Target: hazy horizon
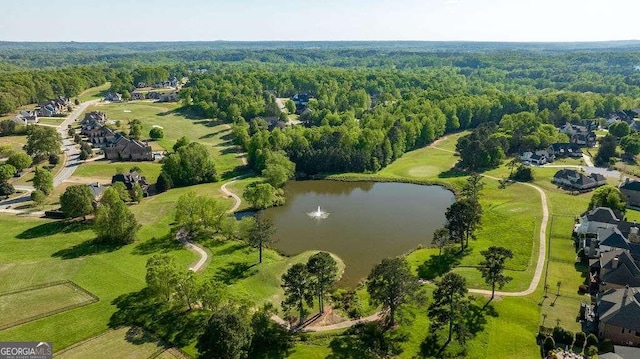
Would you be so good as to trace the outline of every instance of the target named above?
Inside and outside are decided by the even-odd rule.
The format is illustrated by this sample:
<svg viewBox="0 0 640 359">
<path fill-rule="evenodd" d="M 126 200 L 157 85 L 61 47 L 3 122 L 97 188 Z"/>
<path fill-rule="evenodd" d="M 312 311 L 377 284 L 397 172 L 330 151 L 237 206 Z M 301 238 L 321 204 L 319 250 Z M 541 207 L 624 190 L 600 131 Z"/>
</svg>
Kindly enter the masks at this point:
<svg viewBox="0 0 640 359">
<path fill-rule="evenodd" d="M 552 0 L 524 1 L 486 0 L 481 2 L 470 0 L 327 0 L 322 3 L 310 3 L 275 0 L 267 2 L 256 0 L 219 1 L 195 0 L 185 3 L 168 0 L 158 0 L 151 3 L 139 1 L 115 0 L 98 3 L 76 0 L 59 0 L 53 5 L 43 0 L 3 3 L 3 20 L 0 24 L 0 41 L 21 42 L 195 42 L 224 41 L 237 42 L 292 41 L 454 41 L 477 42 L 595 42 L 640 39 L 640 28 L 630 21 L 624 19 L 624 14 L 632 14 L 640 11 L 640 2 L 629 0 L 568 0 L 564 1 Z"/>
</svg>

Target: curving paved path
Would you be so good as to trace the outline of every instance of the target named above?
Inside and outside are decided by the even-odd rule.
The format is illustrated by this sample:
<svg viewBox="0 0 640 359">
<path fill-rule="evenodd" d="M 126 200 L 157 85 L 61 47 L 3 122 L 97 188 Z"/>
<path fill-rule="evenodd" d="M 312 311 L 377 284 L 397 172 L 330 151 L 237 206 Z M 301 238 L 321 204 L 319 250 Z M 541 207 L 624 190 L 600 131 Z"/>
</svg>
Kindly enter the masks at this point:
<svg viewBox="0 0 640 359">
<path fill-rule="evenodd" d="M 185 241 L 185 245 L 192 251 L 200 255 L 200 259 L 194 264 L 189 267 L 188 269 L 195 272 L 201 272 L 204 268 L 204 267 L 208 260 L 209 256 L 206 250 L 200 245 L 196 243 L 189 241 Z"/>
</svg>

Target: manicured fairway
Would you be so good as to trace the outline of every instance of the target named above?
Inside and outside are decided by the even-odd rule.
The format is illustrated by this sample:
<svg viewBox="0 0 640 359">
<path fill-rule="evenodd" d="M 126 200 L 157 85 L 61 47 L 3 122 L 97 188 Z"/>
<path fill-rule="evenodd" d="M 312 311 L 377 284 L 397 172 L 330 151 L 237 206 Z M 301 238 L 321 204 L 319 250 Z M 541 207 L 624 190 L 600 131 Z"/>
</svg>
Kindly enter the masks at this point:
<svg viewBox="0 0 640 359">
<path fill-rule="evenodd" d="M 147 359 L 164 352 L 164 348 L 157 339 L 140 329 L 126 327 L 115 330 L 110 330 L 104 333 L 75 345 L 55 354 L 55 358 L 67 359 L 106 358 Z"/>
</svg>

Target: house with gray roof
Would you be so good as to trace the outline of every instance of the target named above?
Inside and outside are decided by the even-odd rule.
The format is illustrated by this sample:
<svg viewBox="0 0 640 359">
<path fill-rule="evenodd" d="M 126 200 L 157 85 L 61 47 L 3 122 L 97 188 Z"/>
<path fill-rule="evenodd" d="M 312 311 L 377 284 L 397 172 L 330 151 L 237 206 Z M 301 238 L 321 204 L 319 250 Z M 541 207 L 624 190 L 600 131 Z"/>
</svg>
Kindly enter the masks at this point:
<svg viewBox="0 0 640 359">
<path fill-rule="evenodd" d="M 573 157 L 577 158 L 582 157 L 583 153 L 581 149 L 578 145 L 570 143 L 555 143 L 550 145 L 547 149 L 548 153 L 555 158 L 568 157 Z"/>
<path fill-rule="evenodd" d="M 624 182 L 619 187 L 619 189 L 625 198 L 628 206 L 635 207 L 640 207 L 640 181 L 635 180 L 631 180 L 627 177 Z"/>
<path fill-rule="evenodd" d="M 622 288 L 628 285 L 636 287 L 640 287 L 640 267 L 638 262 L 633 258 L 628 250 L 618 248 L 610 251 L 601 253 L 599 258 L 590 260 L 590 270 L 592 281 L 592 285 L 604 290 Z"/>
<path fill-rule="evenodd" d="M 38 119 L 38 115 L 37 111 L 21 111 L 20 114 L 16 115 L 13 119 L 13 121 L 19 124 L 24 125 L 29 125 L 36 124 L 40 121 Z"/>
<path fill-rule="evenodd" d="M 640 288 L 628 286 L 618 289 L 609 289 L 598 295 L 596 307 L 599 337 L 610 339 L 613 343 L 618 344 L 636 346 L 640 343 L 640 309 Z"/>
<path fill-rule="evenodd" d="M 594 173 L 586 175 L 583 173 L 570 169 L 562 169 L 555 174 L 552 180 L 552 183 L 564 188 L 581 191 L 587 191 L 606 184 L 606 178 L 600 174 Z"/>
</svg>

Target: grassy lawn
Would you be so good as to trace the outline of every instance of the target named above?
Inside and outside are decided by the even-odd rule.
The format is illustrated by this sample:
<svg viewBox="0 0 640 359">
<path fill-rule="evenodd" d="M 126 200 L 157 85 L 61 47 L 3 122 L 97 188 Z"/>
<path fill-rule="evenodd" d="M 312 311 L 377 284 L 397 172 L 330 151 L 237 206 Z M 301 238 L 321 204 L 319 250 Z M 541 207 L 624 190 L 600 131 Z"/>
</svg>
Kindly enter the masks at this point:
<svg viewBox="0 0 640 359">
<path fill-rule="evenodd" d="M 5 314 L 0 317 L 0 328 L 10 327 L 25 322 L 36 319 L 39 316 L 48 314 L 86 304 L 92 302 L 93 298 L 84 292 L 72 285 L 63 283 L 42 288 L 37 288 L 5 294 L 0 294 L 0 307 Z"/>
<path fill-rule="evenodd" d="M 106 84 L 87 89 L 77 96 L 77 97 L 80 102 L 84 102 L 96 99 L 102 98 L 106 92 L 107 92 L 111 85 L 111 82 L 104 83 Z"/>
<path fill-rule="evenodd" d="M 67 118 L 64 117 L 39 117 L 38 120 L 39 124 L 51 125 L 58 126 Z"/>
<path fill-rule="evenodd" d="M 142 136 L 144 140 L 153 126 L 163 127 L 164 133 L 164 138 L 156 142 L 151 142 L 152 146 L 172 152 L 172 147 L 178 138 L 185 136 L 194 141 L 202 143 L 210 147 L 213 157 L 219 171 L 224 172 L 233 170 L 237 167 L 242 165 L 241 160 L 233 149 L 230 129 L 227 125 L 215 122 L 210 119 L 204 119 L 179 112 L 179 104 L 175 103 L 130 102 L 124 103 L 101 104 L 88 108 L 87 111 L 103 111 L 113 120 L 120 120 L 121 127 L 127 128 L 128 122 L 134 119 L 141 120 L 143 129 Z"/>
<path fill-rule="evenodd" d="M 73 177 L 88 178 L 92 181 L 98 181 L 102 183 L 110 183 L 112 177 L 119 171 L 128 172 L 131 168 L 135 166 L 139 167 L 149 183 L 155 183 L 156 180 L 161 170 L 161 164 L 157 162 L 143 161 L 138 162 L 132 161 L 120 161 L 99 160 L 95 161 L 86 162 L 77 167 Z"/>
<path fill-rule="evenodd" d="M 164 349 L 160 342 L 152 336 L 139 329 L 126 327 L 115 330 L 110 330 L 95 337 L 89 339 L 60 352 L 56 352 L 56 358 L 70 359 L 97 358 L 114 358 L 145 359 L 150 358 L 164 351 Z"/>
<path fill-rule="evenodd" d="M 17 152 L 22 150 L 27 141 L 25 136 L 2 136 L 4 137 L 0 137 L 0 142 L 2 146 L 10 146 L 13 150 Z"/>
</svg>

